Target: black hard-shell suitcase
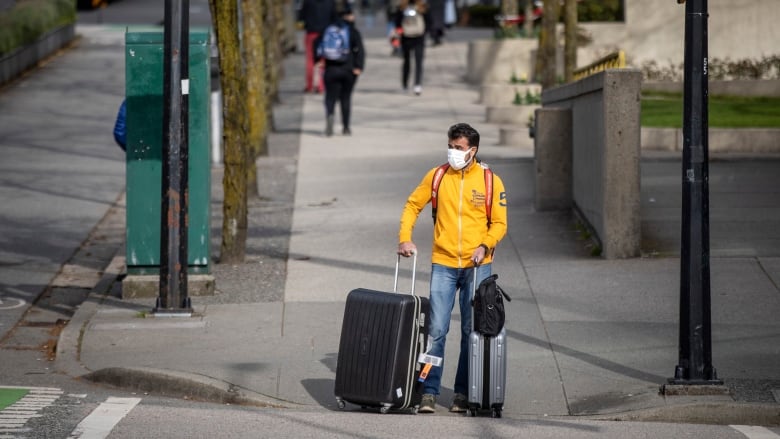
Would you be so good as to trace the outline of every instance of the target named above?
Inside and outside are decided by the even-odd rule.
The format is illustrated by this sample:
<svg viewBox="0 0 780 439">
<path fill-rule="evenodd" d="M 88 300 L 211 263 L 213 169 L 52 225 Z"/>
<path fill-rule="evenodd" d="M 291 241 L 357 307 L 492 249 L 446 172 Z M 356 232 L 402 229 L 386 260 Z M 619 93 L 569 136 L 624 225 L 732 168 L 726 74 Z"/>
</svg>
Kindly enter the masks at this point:
<svg viewBox="0 0 780 439">
<path fill-rule="evenodd" d="M 397 293 L 399 257 L 396 263 L 394 288 L 392 293 L 365 289 L 354 289 L 347 295 L 339 347 L 334 391 L 339 408 L 343 409 L 348 402 L 365 407 L 378 407 L 383 414 L 392 409 L 417 411 L 421 400 L 421 383 L 417 379 L 422 369 L 417 357 L 424 348 L 428 333 L 430 304 L 428 299 L 414 294 L 416 259 L 415 253 L 412 274 L 412 287 L 410 295 Z"/>
<path fill-rule="evenodd" d="M 506 348 L 506 331 L 503 327 L 499 334 L 493 337 L 487 336 L 473 329 L 473 316 L 472 319 L 472 330 L 469 337 L 469 390 L 468 399 L 469 413 L 473 416 L 477 415 L 478 410 L 490 410 L 493 417 L 501 418 L 505 400 L 507 355 Z M 476 270 L 475 268 L 474 288 L 476 292 Z"/>
</svg>

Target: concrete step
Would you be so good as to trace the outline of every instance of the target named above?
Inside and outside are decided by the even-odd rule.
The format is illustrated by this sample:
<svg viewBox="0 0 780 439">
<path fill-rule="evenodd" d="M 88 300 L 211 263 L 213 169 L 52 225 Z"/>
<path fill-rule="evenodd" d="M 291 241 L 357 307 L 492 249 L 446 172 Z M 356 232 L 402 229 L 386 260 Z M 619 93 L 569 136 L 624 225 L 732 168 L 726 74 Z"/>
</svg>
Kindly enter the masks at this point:
<svg viewBox="0 0 780 439">
<path fill-rule="evenodd" d="M 534 115 L 534 111 L 539 108 L 539 105 L 506 105 L 502 106 L 486 106 L 486 122 L 504 125 L 514 125 L 527 126 L 531 117 Z"/>
<path fill-rule="evenodd" d="M 505 83 L 499 83 L 483 84 L 480 88 L 480 98 L 479 103 L 488 106 L 500 106 L 513 104 L 518 93 L 521 99 L 525 99 L 527 92 L 538 97 L 541 93 L 541 85 L 537 83 L 519 83 L 515 84 L 509 82 Z"/>
<path fill-rule="evenodd" d="M 780 129 L 766 128 L 708 128 L 708 148 L 710 152 L 755 153 L 780 153 Z M 643 149 L 649 149 L 669 151 L 682 151 L 683 145 L 682 130 L 678 128 L 665 128 L 641 127 L 641 145 Z"/>
<path fill-rule="evenodd" d="M 529 135 L 529 128 L 525 125 L 503 125 L 499 127 L 499 137 L 498 144 L 512 146 L 520 146 L 533 148 L 533 139 Z"/>
</svg>

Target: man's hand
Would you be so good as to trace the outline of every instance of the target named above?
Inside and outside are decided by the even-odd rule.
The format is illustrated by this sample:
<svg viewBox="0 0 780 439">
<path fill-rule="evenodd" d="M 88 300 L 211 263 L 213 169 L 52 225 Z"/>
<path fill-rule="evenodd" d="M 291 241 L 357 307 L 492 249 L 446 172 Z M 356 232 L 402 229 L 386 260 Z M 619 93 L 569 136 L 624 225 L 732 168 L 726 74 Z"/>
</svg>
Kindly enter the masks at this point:
<svg viewBox="0 0 780 439">
<path fill-rule="evenodd" d="M 412 255 L 417 252 L 416 246 L 412 241 L 405 242 L 399 243 L 397 254 L 402 255 L 400 256 L 408 257 Z"/>
<path fill-rule="evenodd" d="M 474 252 L 472 254 L 471 259 L 475 266 L 478 265 L 485 259 L 486 253 L 485 246 L 484 248 L 481 244 L 480 246 L 476 248 Z"/>
</svg>

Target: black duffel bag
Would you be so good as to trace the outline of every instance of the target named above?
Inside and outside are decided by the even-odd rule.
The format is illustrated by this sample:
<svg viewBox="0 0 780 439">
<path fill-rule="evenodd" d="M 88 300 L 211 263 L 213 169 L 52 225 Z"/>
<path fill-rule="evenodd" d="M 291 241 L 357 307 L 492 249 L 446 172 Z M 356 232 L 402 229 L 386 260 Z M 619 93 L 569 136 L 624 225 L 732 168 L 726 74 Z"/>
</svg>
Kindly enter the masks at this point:
<svg viewBox="0 0 780 439">
<path fill-rule="evenodd" d="M 473 315 L 474 330 L 486 336 L 495 336 L 499 334 L 505 323 L 505 311 L 503 299 L 511 302 L 511 299 L 496 282 L 498 275 L 492 274 L 481 282 L 475 292 L 472 302 L 474 312 Z"/>
</svg>

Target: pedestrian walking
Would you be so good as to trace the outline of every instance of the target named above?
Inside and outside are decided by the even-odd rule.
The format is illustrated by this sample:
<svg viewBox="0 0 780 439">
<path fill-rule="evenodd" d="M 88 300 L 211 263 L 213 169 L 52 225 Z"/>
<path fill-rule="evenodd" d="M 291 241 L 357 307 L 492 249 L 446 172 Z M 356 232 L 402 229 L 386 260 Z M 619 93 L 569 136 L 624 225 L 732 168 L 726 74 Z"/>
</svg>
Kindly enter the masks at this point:
<svg viewBox="0 0 780 439">
<path fill-rule="evenodd" d="M 332 136 L 333 132 L 335 105 L 338 100 L 341 112 L 342 134 L 351 135 L 350 125 L 352 92 L 359 76 L 364 69 L 365 53 L 361 34 L 355 25 L 355 18 L 351 3 L 345 3 L 337 12 L 335 20 L 327 26 L 323 33 L 315 42 L 316 51 L 314 55 L 318 63 L 324 63 L 325 102 L 326 120 L 325 136 Z"/>
<path fill-rule="evenodd" d="M 445 0 L 429 0 L 429 4 L 428 11 L 430 26 L 428 33 L 434 46 L 442 45 L 442 40 L 444 36 L 445 18 Z"/>
<path fill-rule="evenodd" d="M 445 0 L 444 23 L 446 29 L 450 29 L 457 21 L 457 13 L 455 5 L 455 0 Z"/>
<path fill-rule="evenodd" d="M 124 151 L 126 151 L 127 132 L 126 119 L 126 99 L 123 99 L 118 110 L 113 131 L 114 138 L 118 146 Z"/>
<path fill-rule="evenodd" d="M 460 312 L 460 348 L 454 385 L 454 398 L 449 410 L 453 412 L 465 412 L 468 408 L 468 344 L 472 318 L 471 303 L 475 270 L 478 283 L 490 276 L 494 249 L 507 232 L 506 194 L 502 180 L 477 159 L 480 135 L 474 128 L 465 123 L 457 123 L 448 129 L 448 164 L 431 168 L 407 199 L 400 219 L 398 254 L 407 258 L 418 250 L 411 235 L 420 211 L 431 202 L 434 220 L 430 290 L 430 323 L 427 355 L 443 359 L 441 365 L 432 367 L 424 383 L 420 413 L 435 413 L 436 400 L 440 392 L 446 338 L 457 293 Z"/>
<path fill-rule="evenodd" d="M 335 11 L 335 4 L 334 0 L 303 0 L 298 11 L 298 21 L 302 22 L 306 33 L 304 42 L 306 62 L 305 77 L 305 85 L 304 92 L 308 93 L 314 91 L 315 68 L 314 57 L 313 53 L 314 49 L 314 42 L 321 34 L 332 19 Z M 324 89 L 321 71 L 317 71 L 317 92 L 321 93 Z"/>
<path fill-rule="evenodd" d="M 387 34 L 391 47 L 391 56 L 396 56 L 400 57 L 402 53 L 401 50 L 401 32 L 395 23 L 396 15 L 399 9 L 399 0 L 385 0 L 385 7 L 387 30 Z"/>
<path fill-rule="evenodd" d="M 401 28 L 401 45 L 403 61 L 402 68 L 402 87 L 404 91 L 408 90 L 411 58 L 412 52 L 414 55 L 415 72 L 414 77 L 414 93 L 419 96 L 422 91 L 423 66 L 426 30 L 429 26 L 427 12 L 427 5 L 424 0 L 401 0 L 394 20 L 396 29 Z"/>
</svg>

